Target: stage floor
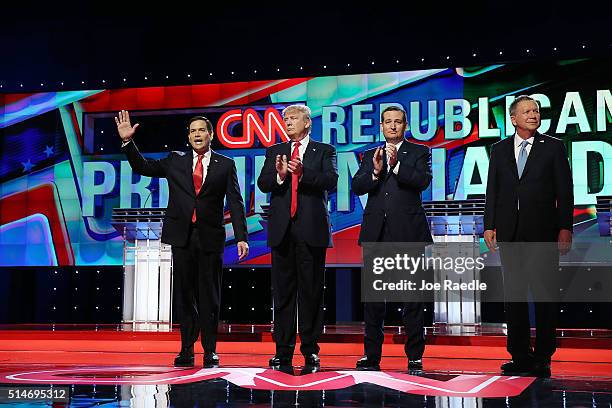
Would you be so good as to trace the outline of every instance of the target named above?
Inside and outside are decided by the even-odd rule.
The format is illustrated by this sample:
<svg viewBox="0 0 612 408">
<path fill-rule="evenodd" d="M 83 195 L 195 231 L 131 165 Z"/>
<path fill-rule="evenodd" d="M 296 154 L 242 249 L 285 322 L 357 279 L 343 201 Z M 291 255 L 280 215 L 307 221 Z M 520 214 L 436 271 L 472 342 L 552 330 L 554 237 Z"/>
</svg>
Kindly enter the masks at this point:
<svg viewBox="0 0 612 408">
<path fill-rule="evenodd" d="M 0 326 L 0 388 L 3 394 L 10 387 L 67 387 L 71 405 L 200 406 L 296 406 L 461 406 L 610 406 L 612 402 L 612 333 L 604 330 L 565 330 L 559 332 L 559 348 L 553 359 L 551 379 L 500 376 L 499 365 L 510 357 L 505 350 L 505 338 L 500 328 L 480 328 L 473 334 L 460 333 L 444 328 L 428 329 L 423 373 L 407 373 L 403 345 L 403 335 L 398 327 L 387 327 L 380 373 L 354 371 L 355 362 L 363 353 L 361 326 L 328 326 L 321 342 L 321 372 L 302 374 L 303 359 L 297 349 L 292 373 L 269 370 L 266 361 L 275 353 L 269 326 L 234 325 L 222 327 L 217 351 L 221 360 L 220 369 L 202 369 L 202 349 L 196 346 L 196 367 L 192 369 L 174 369 L 171 364 L 180 344 L 178 330 L 152 325 L 129 325 L 95 326 L 78 325 L 34 326 Z"/>
</svg>

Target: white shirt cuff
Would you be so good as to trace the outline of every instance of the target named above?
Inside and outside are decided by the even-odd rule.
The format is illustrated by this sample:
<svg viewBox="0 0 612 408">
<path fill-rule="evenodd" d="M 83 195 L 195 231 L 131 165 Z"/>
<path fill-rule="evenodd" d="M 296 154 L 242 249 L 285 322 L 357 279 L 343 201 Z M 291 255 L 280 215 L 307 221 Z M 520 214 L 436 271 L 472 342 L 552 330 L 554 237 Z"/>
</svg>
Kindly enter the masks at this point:
<svg viewBox="0 0 612 408">
<path fill-rule="evenodd" d="M 393 170 L 393 173 L 396 175 L 398 175 L 399 172 L 400 162 L 398 161 L 395 166 Z"/>
</svg>

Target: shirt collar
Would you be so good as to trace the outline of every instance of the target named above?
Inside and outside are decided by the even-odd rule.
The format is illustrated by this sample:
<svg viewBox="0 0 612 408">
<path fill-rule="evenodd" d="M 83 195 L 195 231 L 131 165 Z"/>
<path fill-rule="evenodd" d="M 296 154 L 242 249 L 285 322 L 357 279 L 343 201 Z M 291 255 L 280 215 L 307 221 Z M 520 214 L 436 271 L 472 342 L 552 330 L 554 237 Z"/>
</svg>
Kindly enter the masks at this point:
<svg viewBox="0 0 612 408">
<path fill-rule="evenodd" d="M 402 139 L 399 143 L 395 144 L 396 150 L 397 148 L 398 152 L 404 140 Z M 385 145 L 388 145 L 393 143 L 389 143 L 387 141 Z"/>
<path fill-rule="evenodd" d="M 516 133 L 515 132 L 514 139 L 514 144 L 515 148 L 518 148 L 525 139 L 523 139 Z M 525 140 L 530 144 L 528 145 L 533 145 L 534 140 L 534 136 L 533 136 Z"/>
<path fill-rule="evenodd" d="M 211 154 L 211 150 L 209 146 L 209 149 L 205 152 L 203 156 L 203 160 L 209 158 Z M 194 150 L 192 148 L 192 151 L 193 159 L 197 159 L 198 155 L 198 153 Z"/>
<path fill-rule="evenodd" d="M 300 147 L 304 147 L 308 145 L 310 137 L 309 134 L 299 141 L 300 144 Z M 291 144 L 296 143 L 293 141 L 291 141 Z"/>
</svg>

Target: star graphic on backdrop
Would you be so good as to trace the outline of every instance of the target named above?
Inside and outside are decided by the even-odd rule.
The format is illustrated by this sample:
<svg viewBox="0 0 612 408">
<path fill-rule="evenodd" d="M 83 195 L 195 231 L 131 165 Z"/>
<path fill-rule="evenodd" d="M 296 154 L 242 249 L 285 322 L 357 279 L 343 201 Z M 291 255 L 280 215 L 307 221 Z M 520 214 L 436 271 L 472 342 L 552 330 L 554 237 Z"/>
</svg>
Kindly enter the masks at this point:
<svg viewBox="0 0 612 408">
<path fill-rule="evenodd" d="M 47 158 L 48 158 L 54 154 L 53 147 L 51 146 L 46 146 L 44 153 L 45 153 Z"/>
<path fill-rule="evenodd" d="M 29 158 L 27 162 L 22 162 L 20 163 L 24 166 L 23 173 L 31 171 L 34 165 L 32 164 L 30 159 Z"/>
</svg>

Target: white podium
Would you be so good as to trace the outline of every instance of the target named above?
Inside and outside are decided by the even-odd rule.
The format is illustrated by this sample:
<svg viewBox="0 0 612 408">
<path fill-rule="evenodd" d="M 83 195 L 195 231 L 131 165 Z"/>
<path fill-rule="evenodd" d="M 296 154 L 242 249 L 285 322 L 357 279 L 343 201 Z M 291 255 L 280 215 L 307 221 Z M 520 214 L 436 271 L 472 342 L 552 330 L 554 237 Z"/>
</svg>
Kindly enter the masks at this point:
<svg viewBox="0 0 612 408">
<path fill-rule="evenodd" d="M 123 255 L 124 277 L 123 323 L 158 323 L 172 325 L 172 293 L 173 289 L 172 270 L 172 258 L 171 247 L 160 242 L 162 221 L 166 209 L 150 208 L 148 209 L 114 209 L 112 215 L 112 225 L 122 234 L 124 245 Z"/>
<path fill-rule="evenodd" d="M 483 219 L 485 199 L 472 199 L 470 200 L 442 201 L 430 201 L 423 204 L 427 215 L 435 245 L 432 255 L 441 257 L 450 256 L 462 256 L 475 258 L 479 256 L 479 243 L 480 237 L 483 233 Z M 463 332 L 474 332 L 481 323 L 481 316 L 480 291 L 465 291 L 454 292 L 436 291 L 434 299 L 434 326 L 447 326 L 447 330 Z M 479 271 L 474 268 L 468 269 L 462 274 L 462 280 L 470 281 L 479 279 Z M 434 272 L 434 282 L 441 282 L 449 278 L 448 273 L 437 268 Z M 456 243 L 466 243 L 462 245 Z"/>
</svg>

